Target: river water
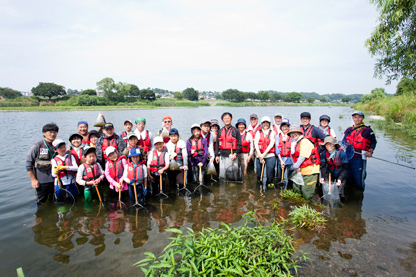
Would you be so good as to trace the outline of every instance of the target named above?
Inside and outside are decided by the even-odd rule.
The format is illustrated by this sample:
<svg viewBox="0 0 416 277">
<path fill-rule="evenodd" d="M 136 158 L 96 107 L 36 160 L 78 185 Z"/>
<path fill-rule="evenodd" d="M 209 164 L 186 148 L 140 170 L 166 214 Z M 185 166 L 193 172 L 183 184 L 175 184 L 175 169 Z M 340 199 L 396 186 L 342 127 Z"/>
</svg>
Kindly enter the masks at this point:
<svg viewBox="0 0 416 277">
<path fill-rule="evenodd" d="M 76 129 L 77 120 L 87 120 L 92 125 L 98 113 L 94 111 L 67 111 L 63 112 L 14 112 L 0 113 L 1 130 L 0 147 L 0 226 L 1 258 L 0 271 L 2 276 L 13 276 L 17 267 L 23 267 L 26 276 L 54 276 L 93 275 L 106 276 L 142 274 L 141 270 L 131 265 L 145 257 L 143 253 L 149 251 L 159 255 L 169 241 L 170 234 L 165 229 L 175 227 L 184 230 L 188 227 L 198 231 L 205 227 L 215 228 L 222 222 L 238 225 L 242 223 L 242 214 L 252 209 L 266 221 L 271 221 L 277 216 L 287 214 L 291 207 L 283 202 L 277 215 L 271 209 L 278 194 L 275 190 L 261 192 L 252 175 L 244 184 L 224 183 L 208 183 L 209 190 L 200 195 L 184 197 L 171 194 L 169 199 L 151 201 L 148 211 L 131 209 L 119 211 L 109 202 L 102 208 L 95 202 L 91 211 L 85 212 L 83 204 L 79 203 L 59 216 L 56 206 L 52 204 L 38 211 L 35 202 L 35 194 L 25 169 L 25 156 L 31 145 L 42 138 L 41 127 L 48 122 L 56 122 L 60 128 L 58 138 L 67 139 Z M 301 263 L 300 275 L 309 276 L 393 275 L 400 276 L 411 276 L 416 274 L 416 194 L 415 179 L 416 171 L 373 159 L 368 162 L 368 173 L 366 190 L 363 197 L 351 190 L 342 208 L 325 210 L 329 220 L 325 229 L 320 232 L 299 230 L 293 234 L 299 251 L 307 252 L 310 260 Z M 116 132 L 121 134 L 124 120 L 139 117 L 146 117 L 148 127 L 153 133 L 160 128 L 162 116 L 169 115 L 173 117 L 173 126 L 180 130 L 183 140 L 189 137 L 191 124 L 207 119 L 218 118 L 225 111 L 230 111 L 234 117 L 233 123 L 240 117 L 248 118 L 249 114 L 256 113 L 261 117 L 265 115 L 272 117 L 277 112 L 281 112 L 295 124 L 300 124 L 299 115 L 302 111 L 310 111 L 315 125 L 320 115 L 326 113 L 332 118 L 331 125 L 339 137 L 352 122 L 350 117 L 351 109 L 346 107 L 251 107 L 238 108 L 218 107 L 202 107 L 191 109 L 168 109 L 104 111 L 107 121 L 115 124 Z M 412 166 L 416 164 L 416 140 L 396 132 L 376 130 L 378 142 L 374 156 Z"/>
</svg>

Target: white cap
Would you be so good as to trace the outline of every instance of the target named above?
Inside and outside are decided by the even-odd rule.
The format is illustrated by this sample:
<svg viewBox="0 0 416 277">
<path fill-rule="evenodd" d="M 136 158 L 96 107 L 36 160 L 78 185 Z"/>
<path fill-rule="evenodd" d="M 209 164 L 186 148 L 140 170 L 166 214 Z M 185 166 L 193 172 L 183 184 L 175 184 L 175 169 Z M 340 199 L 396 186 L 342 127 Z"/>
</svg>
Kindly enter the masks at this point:
<svg viewBox="0 0 416 277">
<path fill-rule="evenodd" d="M 194 123 L 193 125 L 192 123 L 191 130 L 194 128 L 196 128 L 201 129 L 200 125 L 199 125 L 196 123 Z"/>
<path fill-rule="evenodd" d="M 111 146 L 109 146 L 105 151 L 105 153 L 107 157 L 112 153 L 116 151 L 117 151 L 115 147 Z"/>
<path fill-rule="evenodd" d="M 279 117 L 283 118 L 283 114 L 281 113 L 277 113 L 273 116 L 275 117 Z"/>
<path fill-rule="evenodd" d="M 158 136 L 156 136 L 153 140 L 153 144 L 155 145 L 157 143 L 162 142 L 163 144 L 164 141 L 162 137 Z"/>
<path fill-rule="evenodd" d="M 55 139 L 52 144 L 54 146 L 52 147 L 58 148 L 60 144 L 64 143 L 65 145 L 65 142 L 61 139 Z"/>
<path fill-rule="evenodd" d="M 261 123 L 265 122 L 269 122 L 270 123 L 271 122 L 270 117 L 266 116 L 264 116 L 263 118 L 262 116 Z"/>
</svg>

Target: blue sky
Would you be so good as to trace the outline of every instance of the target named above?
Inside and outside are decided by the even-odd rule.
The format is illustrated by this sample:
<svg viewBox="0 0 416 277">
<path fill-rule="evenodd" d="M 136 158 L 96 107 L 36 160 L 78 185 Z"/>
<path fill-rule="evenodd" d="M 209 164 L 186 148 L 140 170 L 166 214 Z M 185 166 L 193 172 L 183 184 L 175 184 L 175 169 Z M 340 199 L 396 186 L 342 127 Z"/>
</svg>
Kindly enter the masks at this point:
<svg viewBox="0 0 416 277">
<path fill-rule="evenodd" d="M 96 82 L 105 77 L 110 77 L 117 81 L 135 84 L 140 88 L 155 87 L 177 91 L 190 87 L 200 90 L 222 91 L 229 88 L 256 92 L 260 90 L 295 91 L 326 93 L 369 93 L 373 88 L 382 87 L 389 93 L 395 93 L 396 82 L 386 87 L 384 80 L 373 79 L 373 70 L 375 59 L 371 58 L 364 44 L 376 25 L 377 13 L 375 7 L 365 0 L 329 1 L 283 1 L 279 0 L 263 1 L 215 1 L 179 1 L 154 0 L 150 1 L 110 0 L 60 0 L 42 1 L 0 0 L 0 87 L 9 87 L 26 92 L 41 82 L 53 82 L 72 89 L 96 88 Z"/>
</svg>

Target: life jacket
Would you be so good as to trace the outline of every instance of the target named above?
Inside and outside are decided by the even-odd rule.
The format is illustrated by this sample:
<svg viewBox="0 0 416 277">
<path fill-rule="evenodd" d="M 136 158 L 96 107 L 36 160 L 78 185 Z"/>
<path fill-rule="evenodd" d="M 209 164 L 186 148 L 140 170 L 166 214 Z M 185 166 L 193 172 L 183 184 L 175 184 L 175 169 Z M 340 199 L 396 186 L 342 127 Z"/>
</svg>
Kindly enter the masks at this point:
<svg viewBox="0 0 416 277">
<path fill-rule="evenodd" d="M 352 131 L 350 132 L 346 138 L 347 142 L 348 142 L 353 146 L 355 150 L 363 150 L 368 151 L 370 148 L 371 141 L 370 140 L 363 137 L 362 134 L 365 130 L 370 127 L 363 125 L 357 127 L 353 127 Z"/>
<path fill-rule="evenodd" d="M 283 157 L 290 157 L 291 155 L 291 138 L 288 134 L 286 140 L 283 139 L 283 135 L 281 132 L 279 135 L 279 142 L 278 146 L 280 150 L 280 155 Z"/>
<path fill-rule="evenodd" d="M 208 132 L 205 137 L 205 138 L 207 142 L 207 146 L 209 146 L 211 137 L 211 132 Z M 201 135 L 203 138 L 202 132 Z"/>
<path fill-rule="evenodd" d="M 127 131 L 123 131 L 121 134 L 122 139 L 127 143 L 128 143 L 128 140 L 127 135 L 128 135 Z"/>
<path fill-rule="evenodd" d="M 72 155 L 67 154 L 64 156 L 64 160 L 63 160 L 57 156 L 56 155 L 53 159 L 56 161 L 57 166 L 72 166 Z M 63 170 L 58 172 L 57 176 L 60 178 L 67 176 L 75 177 L 76 173 L 77 172 L 67 170 Z"/>
<path fill-rule="evenodd" d="M 112 160 L 108 159 L 109 175 L 116 181 L 120 180 L 123 175 L 124 171 L 123 160 L 126 158 L 123 156 L 119 156 L 117 160 L 118 161 L 113 162 Z"/>
<path fill-rule="evenodd" d="M 136 167 L 132 162 L 128 162 L 127 167 L 127 177 L 129 180 L 136 179 L 136 182 L 140 184 L 141 183 L 143 183 L 144 177 L 144 167 L 142 166 L 144 163 L 144 161 L 140 161 Z"/>
<path fill-rule="evenodd" d="M 34 167 L 39 170 L 46 171 L 50 171 L 51 167 L 51 160 L 55 155 L 56 153 L 51 151 L 48 147 L 46 142 L 43 140 L 37 143 L 39 150 L 37 157 L 35 161 Z M 54 147 L 51 144 L 50 148 Z"/>
<path fill-rule="evenodd" d="M 273 131 L 274 131 L 276 135 L 280 133 L 280 130 L 277 129 L 276 125 L 273 125 Z"/>
<path fill-rule="evenodd" d="M 178 145 L 176 143 L 175 148 L 175 153 L 177 154 L 174 159 L 175 159 L 177 163 L 181 166 L 183 165 L 183 158 L 182 149 L 176 146 Z"/>
<path fill-rule="evenodd" d="M 146 155 L 150 150 L 151 148 L 151 143 L 149 135 L 149 131 L 146 130 L 146 136 L 143 140 L 142 136 L 139 141 L 138 146 L 142 147 Z"/>
<path fill-rule="evenodd" d="M 235 129 L 232 125 L 228 130 L 227 132 L 224 126 L 221 130 L 221 131 L 220 135 L 218 139 L 219 143 L 219 149 L 222 150 L 232 150 L 230 149 L 236 150 L 237 148 L 237 140 L 236 138 L 232 136 L 233 132 Z"/>
<path fill-rule="evenodd" d="M 83 163 L 85 170 L 84 168 L 82 179 L 87 182 L 93 180 L 97 179 L 100 177 L 99 168 L 98 164 L 95 162 L 91 165 L 90 165 L 87 163 Z"/>
<path fill-rule="evenodd" d="M 74 150 L 76 149 L 71 148 L 71 155 L 74 156 L 75 159 L 78 166 L 80 165 L 80 160 L 84 157 L 83 154 L 83 148 L 80 149 L 80 153 L 78 156 L 78 153 Z"/>
<path fill-rule="evenodd" d="M 118 149 L 116 136 L 114 135 L 113 134 L 113 138 L 109 140 L 108 138 L 103 138 L 102 147 L 103 156 L 106 160 L 107 158 L 107 154 L 106 156 L 105 151 L 109 146 L 113 146 L 117 151 Z"/>
<path fill-rule="evenodd" d="M 318 150 L 315 146 L 312 150 L 311 154 L 307 159 L 306 157 L 304 161 L 300 166 L 300 168 L 302 168 L 313 165 L 317 165 L 320 164 L 320 159 Z M 300 153 L 300 143 L 303 139 L 307 139 L 304 137 L 297 142 L 295 148 L 295 152 L 292 156 L 294 163 L 296 163 L 299 157 Z"/>
<path fill-rule="evenodd" d="M 250 130 L 247 130 L 252 136 L 254 139 L 256 132 L 257 134 L 257 131 L 261 130 L 262 127 L 259 125 L 256 126 L 256 127 Z"/>
<path fill-rule="evenodd" d="M 245 131 L 243 135 L 241 135 L 241 142 L 242 144 L 241 153 L 249 153 L 250 149 L 250 142 L 246 140 L 247 134 L 249 132 Z"/>
<path fill-rule="evenodd" d="M 332 136 L 331 133 L 331 128 L 329 126 L 325 129 L 320 126 L 318 127 L 325 135 Z"/>
<path fill-rule="evenodd" d="M 262 155 L 263 154 L 269 145 L 271 140 L 270 137 L 272 130 L 270 130 L 266 138 L 263 131 L 259 131 L 260 135 L 259 142 L 258 140 L 259 150 Z M 273 144 L 273 146 L 268 153 L 275 153 L 275 144 Z"/>
<path fill-rule="evenodd" d="M 150 165 L 150 169 L 151 173 L 154 173 L 161 169 L 165 167 L 165 151 L 164 149 L 158 157 L 157 151 L 155 148 L 152 152 L 153 157 L 151 162 Z"/>
<path fill-rule="evenodd" d="M 310 124 L 306 130 L 305 130 L 303 126 L 300 128 L 303 134 L 304 138 L 305 138 L 309 139 L 314 145 L 316 149 L 318 146 L 318 138 L 314 137 L 312 137 L 312 132 L 315 126 Z"/>
<path fill-rule="evenodd" d="M 204 147 L 202 142 L 202 138 L 201 136 L 198 140 L 192 139 L 190 140 L 191 144 L 191 151 L 194 150 L 194 154 L 193 152 L 192 157 L 201 156 L 203 156 L 205 152 L 204 151 Z"/>
<path fill-rule="evenodd" d="M 336 153 L 334 159 L 331 159 L 330 156 L 329 151 L 326 150 L 326 163 L 328 164 L 329 168 L 333 170 L 337 170 L 339 166 L 340 167 L 343 164 L 340 157 L 341 152 L 339 149 Z"/>
</svg>

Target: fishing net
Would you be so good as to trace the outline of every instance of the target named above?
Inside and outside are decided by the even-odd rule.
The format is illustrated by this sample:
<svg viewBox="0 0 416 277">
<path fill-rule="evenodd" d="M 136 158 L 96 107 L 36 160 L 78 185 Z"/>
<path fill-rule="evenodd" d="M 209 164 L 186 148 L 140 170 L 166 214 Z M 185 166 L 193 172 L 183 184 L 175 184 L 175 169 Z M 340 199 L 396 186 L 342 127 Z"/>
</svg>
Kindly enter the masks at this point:
<svg viewBox="0 0 416 277">
<path fill-rule="evenodd" d="M 176 171 L 180 170 L 180 166 L 179 165 L 175 160 L 171 160 L 170 162 L 169 160 L 169 169 L 175 171 Z"/>
<path fill-rule="evenodd" d="M 299 172 L 294 171 L 289 177 L 289 179 L 293 181 L 296 184 L 300 186 L 303 186 L 304 185 L 304 181 L 301 173 Z"/>
<path fill-rule="evenodd" d="M 325 200 L 330 201 L 336 201 L 340 200 L 338 186 L 336 185 L 336 181 L 330 183 L 329 185 L 329 182 L 325 182 L 322 184 L 323 196 Z"/>
<path fill-rule="evenodd" d="M 217 175 L 217 174 L 214 163 L 213 162 L 209 162 L 207 166 L 206 173 L 209 175 Z"/>
<path fill-rule="evenodd" d="M 105 124 L 105 122 L 101 114 L 99 112 L 99 114 L 94 124 L 94 127 L 98 127 L 102 128 Z"/>
<path fill-rule="evenodd" d="M 231 166 L 227 167 L 225 174 L 225 180 L 228 181 L 241 182 L 242 180 L 242 176 L 241 171 L 239 167 L 235 165 L 229 165 Z"/>
<path fill-rule="evenodd" d="M 352 159 L 352 158 L 354 154 L 354 149 L 352 145 L 346 141 L 338 141 L 342 150 L 346 153 L 348 160 Z"/>
</svg>

